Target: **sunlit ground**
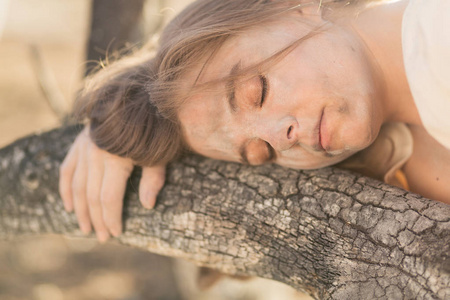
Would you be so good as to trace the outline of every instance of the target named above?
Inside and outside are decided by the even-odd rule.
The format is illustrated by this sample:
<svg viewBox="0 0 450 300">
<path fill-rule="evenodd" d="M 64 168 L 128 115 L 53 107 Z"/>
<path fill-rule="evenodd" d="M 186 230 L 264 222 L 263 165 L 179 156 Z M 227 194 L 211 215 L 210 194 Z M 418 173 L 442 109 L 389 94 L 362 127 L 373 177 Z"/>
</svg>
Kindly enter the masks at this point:
<svg viewBox="0 0 450 300">
<path fill-rule="evenodd" d="M 246 285 L 227 279 L 208 292 L 195 291 L 195 268 L 185 264 L 181 267 L 171 259 L 136 250 L 111 242 L 101 246 L 93 239 L 72 240 L 54 236 L 25 238 L 0 243 L 0 300 L 100 300 L 181 299 L 204 300 L 235 299 L 276 300 L 305 299 L 292 290 L 280 285 L 273 288 L 266 281 L 252 280 Z M 50 107 L 40 87 L 34 59 L 31 53 L 32 46 L 40 53 L 42 64 L 50 71 L 51 79 L 62 96 L 61 105 L 69 109 L 75 93 L 80 86 L 83 70 L 84 50 L 89 18 L 90 0 L 10 0 L 6 19 L 1 20 L 5 13 L 5 0 L 0 0 L 0 30 L 4 22 L 3 32 L 0 36 L 0 146 L 4 146 L 18 138 L 39 131 L 47 130 L 58 126 L 59 120 Z M 183 0 L 166 1 L 168 6 L 178 9 L 189 1 Z"/>
</svg>

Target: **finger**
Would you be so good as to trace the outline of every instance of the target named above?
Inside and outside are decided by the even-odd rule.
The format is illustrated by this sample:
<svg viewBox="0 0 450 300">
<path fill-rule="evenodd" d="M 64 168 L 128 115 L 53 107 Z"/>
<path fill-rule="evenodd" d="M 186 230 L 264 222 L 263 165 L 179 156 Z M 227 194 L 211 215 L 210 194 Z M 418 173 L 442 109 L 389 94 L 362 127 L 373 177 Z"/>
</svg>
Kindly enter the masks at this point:
<svg viewBox="0 0 450 300">
<path fill-rule="evenodd" d="M 141 203 L 145 208 L 149 209 L 153 208 L 156 202 L 157 196 L 164 185 L 165 182 L 166 166 L 165 164 L 151 167 L 144 167 L 143 170 L 139 188 L 139 196 Z"/>
<path fill-rule="evenodd" d="M 117 237 L 122 233 L 122 217 L 123 199 L 127 182 L 130 172 L 125 172 L 120 166 L 108 164 L 105 164 L 105 170 L 103 178 L 101 193 L 101 197 L 100 197 L 103 209 L 103 218 L 112 235 Z"/>
<path fill-rule="evenodd" d="M 78 157 L 78 148 L 74 144 L 70 149 L 64 160 L 61 165 L 59 171 L 60 172 L 59 177 L 59 192 L 63 201 L 64 207 L 67 212 L 73 212 L 72 184 L 73 178 L 76 168 Z"/>
<path fill-rule="evenodd" d="M 87 172 L 86 151 L 79 151 L 79 157 L 76 170 L 74 174 L 72 186 L 73 186 L 73 201 L 75 213 L 77 217 L 81 231 L 86 234 L 90 233 L 91 229 L 91 224 L 90 219 L 89 212 L 86 199 L 86 188 Z"/>
<path fill-rule="evenodd" d="M 110 236 L 107 228 L 104 222 L 103 217 L 102 206 L 100 201 L 101 191 L 101 187 L 103 180 L 104 170 L 104 166 L 102 158 L 98 154 L 95 148 L 91 147 L 89 151 L 88 165 L 87 188 L 87 200 L 89 212 L 90 219 L 93 226 L 95 230 L 97 238 L 101 242 L 106 242 Z"/>
</svg>

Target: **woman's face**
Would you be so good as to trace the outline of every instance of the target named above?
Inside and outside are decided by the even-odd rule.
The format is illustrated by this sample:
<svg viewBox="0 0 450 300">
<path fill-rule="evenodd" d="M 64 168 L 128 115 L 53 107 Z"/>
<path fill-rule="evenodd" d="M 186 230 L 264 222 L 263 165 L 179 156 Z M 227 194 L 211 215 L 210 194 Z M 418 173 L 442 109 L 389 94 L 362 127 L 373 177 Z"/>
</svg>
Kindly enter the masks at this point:
<svg viewBox="0 0 450 300">
<path fill-rule="evenodd" d="M 195 152 L 211 158 L 247 163 L 255 165 L 270 162 L 289 167 L 301 169 L 319 168 L 336 163 L 371 144 L 377 135 L 381 124 L 380 92 L 369 57 L 359 39 L 348 30 L 331 24 L 325 31 L 308 38 L 263 74 L 256 74 L 238 82 L 223 82 L 215 92 L 207 91 L 198 93 L 183 104 L 178 113 L 186 140 Z M 199 74 L 196 85 L 225 77 L 247 67 L 254 65 L 284 48 L 311 31 L 311 26 L 306 24 L 296 15 L 287 15 L 282 20 L 247 31 L 236 37 L 229 39 L 207 63 L 201 72 L 199 67 L 188 74 L 185 79 L 192 85 Z"/>
</svg>

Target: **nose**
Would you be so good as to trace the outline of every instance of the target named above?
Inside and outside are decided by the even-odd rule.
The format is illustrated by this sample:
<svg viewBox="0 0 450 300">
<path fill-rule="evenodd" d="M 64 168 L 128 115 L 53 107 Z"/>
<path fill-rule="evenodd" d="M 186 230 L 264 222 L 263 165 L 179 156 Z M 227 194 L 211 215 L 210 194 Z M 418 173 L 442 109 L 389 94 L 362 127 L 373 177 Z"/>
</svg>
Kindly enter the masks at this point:
<svg viewBox="0 0 450 300">
<path fill-rule="evenodd" d="M 290 149 L 292 146 L 298 142 L 299 129 L 299 125 L 296 119 L 292 116 L 288 116 L 281 119 L 270 122 L 265 123 L 259 135 L 261 139 L 265 140 L 267 142 L 277 151 L 282 151 Z"/>
</svg>

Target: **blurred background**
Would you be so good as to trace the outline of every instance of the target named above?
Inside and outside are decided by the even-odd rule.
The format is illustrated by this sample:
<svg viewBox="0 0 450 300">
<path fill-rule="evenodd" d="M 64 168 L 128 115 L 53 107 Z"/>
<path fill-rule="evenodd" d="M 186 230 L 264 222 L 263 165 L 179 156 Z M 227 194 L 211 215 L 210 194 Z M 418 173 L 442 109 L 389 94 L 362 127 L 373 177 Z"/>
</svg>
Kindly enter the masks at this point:
<svg viewBox="0 0 450 300">
<path fill-rule="evenodd" d="M 0 148 L 25 135 L 54 128 L 61 124 L 63 115 L 70 111 L 76 92 L 81 86 L 84 74 L 97 64 L 87 63 L 88 59 L 96 61 L 119 48 L 135 45 L 148 38 L 191 0 L 147 0 L 140 10 L 139 17 L 131 28 L 125 28 L 136 15 L 135 9 L 144 2 L 140 0 L 86 0 L 0 0 Z M 120 245 L 112 241 L 104 245 L 98 244 L 95 239 L 71 239 L 54 236 L 15 239 L 7 242 L 0 241 L 0 300 L 113 300 L 168 299 L 173 300 L 230 299 L 269 300 L 310 299 L 281 284 L 260 279 L 239 281 L 227 278 L 205 291 L 199 290 L 196 281 L 198 268 L 186 262 L 159 256 Z M 113 2 L 123 6 L 118 17 L 106 9 Z M 105 25 L 119 36 L 111 38 L 111 32 L 104 29 Z M 95 19 L 101 14 L 105 17 Z M 128 6 L 131 12 L 127 13 Z"/>
</svg>

